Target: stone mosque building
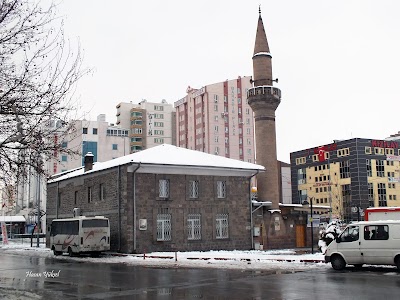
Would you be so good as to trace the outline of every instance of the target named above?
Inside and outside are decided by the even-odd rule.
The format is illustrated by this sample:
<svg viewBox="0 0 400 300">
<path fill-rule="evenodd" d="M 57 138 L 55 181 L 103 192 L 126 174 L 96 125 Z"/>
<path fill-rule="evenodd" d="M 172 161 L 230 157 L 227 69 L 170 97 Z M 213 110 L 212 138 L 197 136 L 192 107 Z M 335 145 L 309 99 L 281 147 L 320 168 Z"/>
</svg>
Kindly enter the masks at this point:
<svg viewBox="0 0 400 300">
<path fill-rule="evenodd" d="M 271 56 L 260 9 L 253 58 L 254 75 L 247 93 L 247 102 L 254 114 L 256 145 L 256 164 L 242 156 L 239 160 L 199 151 L 164 144 L 101 163 L 93 163 L 93 159 L 85 158 L 86 166 L 54 175 L 47 183 L 46 223 L 50 226 L 53 219 L 74 217 L 76 211 L 85 216 L 104 216 L 110 219 L 110 250 L 127 253 L 139 253 L 159 251 L 169 251 L 265 249 L 303 247 L 312 245 L 311 231 L 307 224 L 310 207 L 306 204 L 280 204 L 279 163 L 277 159 L 275 119 L 275 112 L 281 102 L 281 91 L 273 83 Z M 257 182 L 257 199 L 252 198 L 250 191 L 254 175 Z M 314 206 L 314 212 L 327 208 Z M 198 102 L 196 108 L 201 110 L 203 101 Z M 318 230 L 314 230 L 315 238 L 318 234 Z M 49 238 L 50 227 L 46 232 Z"/>
</svg>

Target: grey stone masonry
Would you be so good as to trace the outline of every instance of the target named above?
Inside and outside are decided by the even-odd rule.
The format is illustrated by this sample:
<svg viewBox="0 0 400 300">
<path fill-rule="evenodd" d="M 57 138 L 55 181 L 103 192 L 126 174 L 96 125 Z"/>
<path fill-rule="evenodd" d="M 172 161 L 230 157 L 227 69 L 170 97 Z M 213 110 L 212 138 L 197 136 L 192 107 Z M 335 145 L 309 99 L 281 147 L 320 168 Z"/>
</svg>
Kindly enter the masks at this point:
<svg viewBox="0 0 400 300">
<path fill-rule="evenodd" d="M 199 176 L 159 174 L 152 174 L 133 172 L 125 166 L 84 174 L 80 176 L 48 184 L 47 215 L 47 224 L 51 224 L 52 219 L 72 217 L 74 208 L 80 208 L 82 215 L 90 216 L 101 215 L 110 218 L 111 234 L 111 250 L 126 253 L 138 253 L 160 251 L 218 250 L 251 249 L 250 198 L 249 178 L 243 177 L 203 175 Z M 168 197 L 160 197 L 160 180 L 168 180 Z M 193 223 L 188 218 L 195 215 L 197 221 Z M 165 223 L 162 218 L 166 216 L 171 219 Z M 102 200 L 100 191 L 101 185 L 104 192 Z M 221 187 L 218 195 L 218 183 Z"/>
</svg>

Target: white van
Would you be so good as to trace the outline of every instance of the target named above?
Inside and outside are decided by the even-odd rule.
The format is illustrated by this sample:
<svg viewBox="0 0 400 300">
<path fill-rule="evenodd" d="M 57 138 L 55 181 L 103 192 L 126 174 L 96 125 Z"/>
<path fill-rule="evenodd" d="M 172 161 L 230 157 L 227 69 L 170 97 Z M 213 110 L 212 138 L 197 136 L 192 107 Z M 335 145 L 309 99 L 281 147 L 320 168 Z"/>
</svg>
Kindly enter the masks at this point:
<svg viewBox="0 0 400 300">
<path fill-rule="evenodd" d="M 366 221 L 349 224 L 344 230 L 336 239 L 330 243 L 325 253 L 325 262 L 330 262 L 335 270 L 340 270 L 345 268 L 346 264 L 353 265 L 360 268 L 363 264 L 378 265 L 395 265 L 400 271 L 400 221 L 395 221 L 387 220 L 385 221 Z"/>
</svg>

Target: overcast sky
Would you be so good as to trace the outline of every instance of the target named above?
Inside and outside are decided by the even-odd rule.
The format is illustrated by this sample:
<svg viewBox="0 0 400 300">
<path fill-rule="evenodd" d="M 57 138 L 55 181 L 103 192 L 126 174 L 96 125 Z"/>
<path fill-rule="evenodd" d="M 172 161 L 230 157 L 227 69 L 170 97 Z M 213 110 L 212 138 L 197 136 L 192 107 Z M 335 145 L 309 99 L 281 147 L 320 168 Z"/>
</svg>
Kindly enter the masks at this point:
<svg viewBox="0 0 400 300">
<path fill-rule="evenodd" d="M 95 120 L 98 114 L 105 113 L 109 123 L 115 122 L 116 106 L 120 101 L 137 103 L 143 99 L 154 102 L 164 99 L 171 104 L 185 96 L 187 86 L 199 88 L 205 85 L 252 74 L 252 61 L 258 14 L 258 7 L 261 3 L 262 15 L 272 56 L 274 78 L 279 78 L 278 86 L 282 91 L 282 101 L 276 112 L 277 147 L 279 160 L 289 162 L 290 152 L 329 143 L 336 139 L 363 138 L 382 139 L 400 130 L 399 80 L 400 60 L 400 2 L 396 0 L 341 0 L 331 1 L 311 0 L 247 1 L 229 0 L 163 0 L 141 1 L 117 0 L 64 0 L 59 7 L 59 13 L 65 17 L 65 35 L 74 43 L 79 39 L 84 55 L 84 65 L 94 69 L 94 73 L 81 79 L 76 93 L 83 105 L 83 110 L 91 112 L 85 118 Z"/>
</svg>

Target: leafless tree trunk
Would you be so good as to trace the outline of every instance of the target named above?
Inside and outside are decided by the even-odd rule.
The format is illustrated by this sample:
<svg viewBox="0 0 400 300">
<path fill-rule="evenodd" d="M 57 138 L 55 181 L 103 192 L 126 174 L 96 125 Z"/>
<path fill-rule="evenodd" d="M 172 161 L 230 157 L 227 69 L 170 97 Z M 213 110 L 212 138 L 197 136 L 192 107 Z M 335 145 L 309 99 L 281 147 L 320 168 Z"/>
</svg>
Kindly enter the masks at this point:
<svg viewBox="0 0 400 300">
<path fill-rule="evenodd" d="M 62 147 L 63 138 L 74 129 L 71 120 L 76 114 L 77 103 L 72 100 L 75 84 L 88 71 L 82 71 L 81 65 L 82 61 L 79 46 L 76 52 L 72 52 L 70 44 L 65 40 L 61 18 L 56 17 L 56 6 L 52 3 L 46 7 L 42 6 L 40 2 L 29 0 L 0 0 L 0 178 L 9 183 L 17 178 L 20 180 L 26 177 L 26 170 L 33 167 L 38 174 L 47 175 L 43 162 L 50 159 L 57 159 L 62 154 L 77 154 L 72 151 Z"/>
</svg>

